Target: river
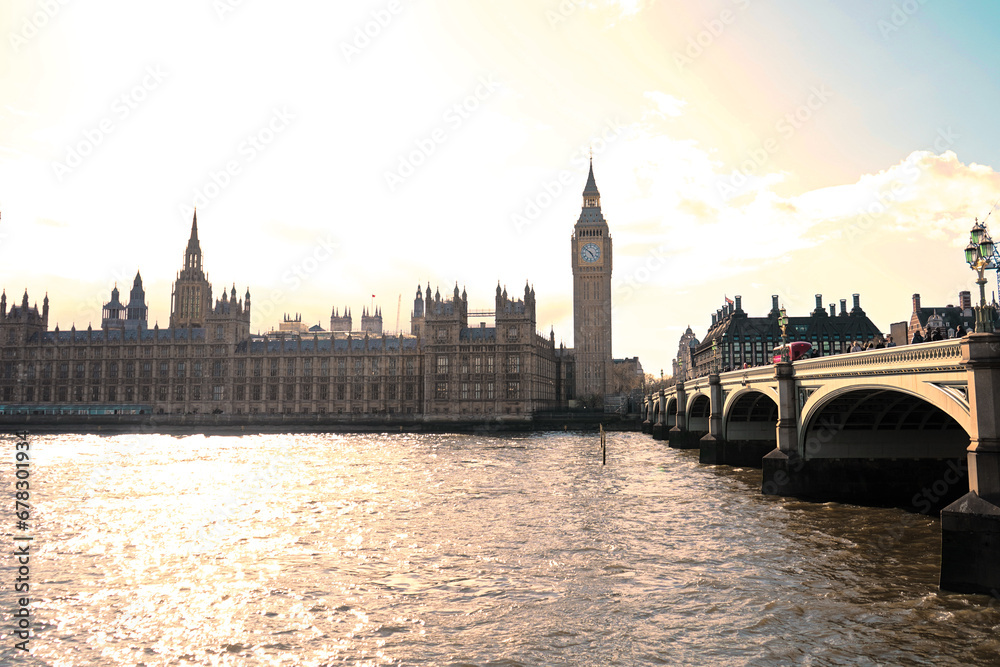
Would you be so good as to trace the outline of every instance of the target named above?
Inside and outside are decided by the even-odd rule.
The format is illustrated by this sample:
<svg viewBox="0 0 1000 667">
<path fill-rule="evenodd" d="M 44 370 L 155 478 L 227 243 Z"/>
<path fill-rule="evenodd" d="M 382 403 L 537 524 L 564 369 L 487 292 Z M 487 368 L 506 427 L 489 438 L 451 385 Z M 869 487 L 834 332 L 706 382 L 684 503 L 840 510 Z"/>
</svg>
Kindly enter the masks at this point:
<svg viewBox="0 0 1000 667">
<path fill-rule="evenodd" d="M 941 526 L 936 518 L 890 510 L 761 496 L 759 470 L 698 465 L 697 452 L 672 450 L 640 433 L 609 433 L 607 465 L 602 466 L 596 434 L 545 433 L 521 436 L 284 434 L 231 436 L 95 435 L 31 436 L 31 625 L 30 655 L 17 650 L 11 630 L 15 603 L 9 584 L 18 567 L 5 557 L 0 663 L 34 665 L 427 665 L 472 666 L 563 665 L 941 665 L 1000 664 L 1000 605 L 988 597 L 942 593 L 937 588 Z M 4 540 L 13 550 L 13 445 L 1 472 L 10 505 Z"/>
</svg>

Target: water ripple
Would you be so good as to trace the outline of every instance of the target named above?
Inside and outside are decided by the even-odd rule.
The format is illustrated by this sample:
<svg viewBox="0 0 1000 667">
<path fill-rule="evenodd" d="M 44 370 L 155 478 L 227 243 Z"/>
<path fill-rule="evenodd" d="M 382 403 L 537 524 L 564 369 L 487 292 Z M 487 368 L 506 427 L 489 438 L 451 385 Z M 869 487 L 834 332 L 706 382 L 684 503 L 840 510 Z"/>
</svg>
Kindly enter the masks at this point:
<svg viewBox="0 0 1000 667">
<path fill-rule="evenodd" d="M 983 597 L 942 594 L 936 590 L 940 526 L 936 519 L 889 510 L 761 497 L 759 471 L 698 465 L 696 452 L 672 451 L 639 434 L 609 435 L 609 464 L 601 467 L 596 437 L 562 433 L 504 437 L 445 435 L 262 435 L 235 437 L 57 436 L 36 438 L 36 556 L 35 639 L 28 664 L 75 665 L 594 665 L 755 665 L 1000 664 L 1000 615 Z M 0 663 L 16 660 L 8 634 L 0 651 Z M 0 610 L 9 628 L 10 608 Z"/>
</svg>

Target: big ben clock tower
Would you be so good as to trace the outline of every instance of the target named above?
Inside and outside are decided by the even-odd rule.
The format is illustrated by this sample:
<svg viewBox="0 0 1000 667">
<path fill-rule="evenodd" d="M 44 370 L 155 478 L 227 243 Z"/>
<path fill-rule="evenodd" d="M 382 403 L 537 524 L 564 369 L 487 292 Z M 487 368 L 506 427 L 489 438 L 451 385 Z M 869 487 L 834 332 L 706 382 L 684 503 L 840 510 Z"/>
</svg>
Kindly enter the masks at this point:
<svg viewBox="0 0 1000 667">
<path fill-rule="evenodd" d="M 603 395 L 610 390 L 612 371 L 611 275 L 612 271 L 612 240 L 600 207 L 600 195 L 595 181 L 591 159 L 590 171 L 583 195 L 583 206 L 571 238 L 572 264 L 574 292 L 574 344 L 576 364 L 576 395 L 584 399 Z"/>
</svg>

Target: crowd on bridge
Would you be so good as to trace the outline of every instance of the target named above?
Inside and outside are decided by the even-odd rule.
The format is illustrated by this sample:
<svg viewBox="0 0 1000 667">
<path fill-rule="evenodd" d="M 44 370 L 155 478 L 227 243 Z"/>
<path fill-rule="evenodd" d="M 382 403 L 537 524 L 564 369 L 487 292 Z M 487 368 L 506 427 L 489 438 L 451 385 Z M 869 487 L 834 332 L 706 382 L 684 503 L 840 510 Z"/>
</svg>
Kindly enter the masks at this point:
<svg viewBox="0 0 1000 667">
<path fill-rule="evenodd" d="M 954 338 L 961 338 L 967 335 L 968 331 L 964 328 L 962 324 L 958 324 L 956 328 L 950 328 L 946 330 L 942 327 L 928 329 L 926 338 L 921 334 L 919 330 L 915 332 L 911 340 L 911 344 L 944 340 Z"/>
</svg>

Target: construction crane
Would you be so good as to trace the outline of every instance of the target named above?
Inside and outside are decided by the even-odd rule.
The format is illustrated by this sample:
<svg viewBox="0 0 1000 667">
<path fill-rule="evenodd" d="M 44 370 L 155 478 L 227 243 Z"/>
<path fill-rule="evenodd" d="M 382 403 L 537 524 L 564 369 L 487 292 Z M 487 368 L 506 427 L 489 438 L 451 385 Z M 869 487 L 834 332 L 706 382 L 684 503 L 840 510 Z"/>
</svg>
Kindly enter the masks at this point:
<svg viewBox="0 0 1000 667">
<path fill-rule="evenodd" d="M 996 270 L 997 292 L 993 294 L 995 299 L 997 295 L 1000 295 L 1000 249 L 994 246 L 993 254 L 987 267 L 987 269 Z M 984 228 L 993 211 L 997 209 L 1000 199 L 998 199 L 991 208 L 985 217 L 982 223 Z M 987 230 L 985 235 L 989 236 L 989 232 Z"/>
<path fill-rule="evenodd" d="M 397 335 L 401 333 L 400 324 L 401 299 L 401 294 L 399 294 L 397 305 L 397 314 L 395 332 L 396 330 Z"/>
</svg>

